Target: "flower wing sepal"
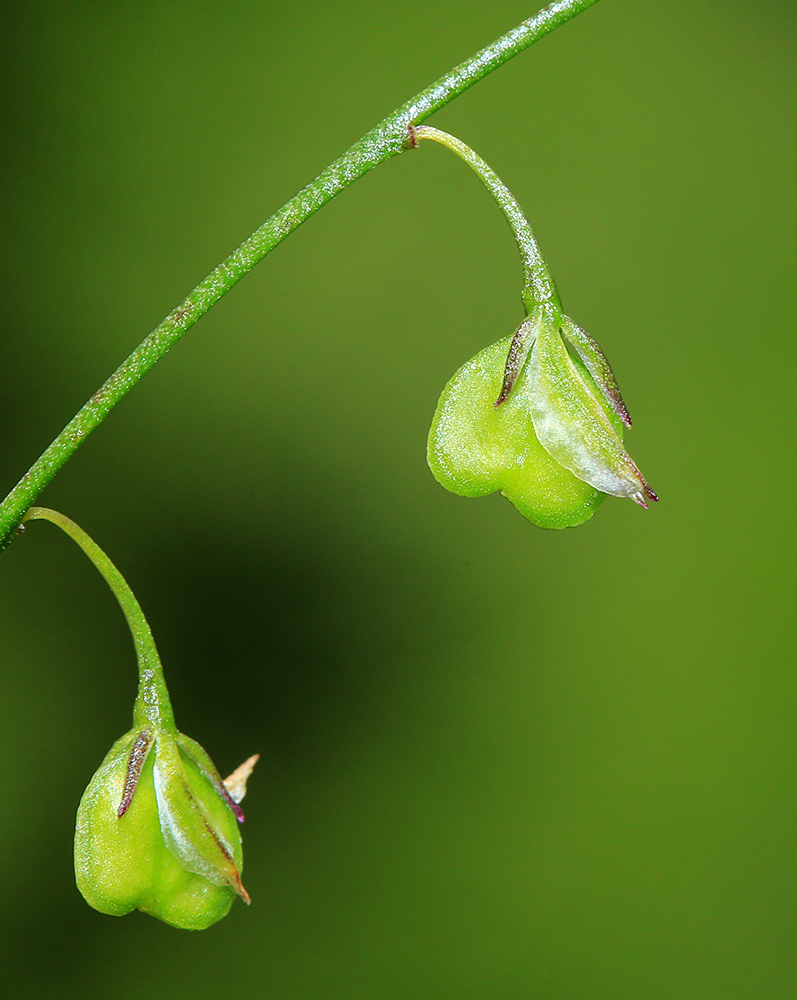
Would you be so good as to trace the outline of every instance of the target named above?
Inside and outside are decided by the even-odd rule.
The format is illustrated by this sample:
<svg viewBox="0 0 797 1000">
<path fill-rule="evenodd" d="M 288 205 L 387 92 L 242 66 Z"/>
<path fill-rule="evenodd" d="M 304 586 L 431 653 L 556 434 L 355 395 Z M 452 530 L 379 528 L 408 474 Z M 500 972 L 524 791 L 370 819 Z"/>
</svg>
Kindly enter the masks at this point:
<svg viewBox="0 0 797 1000">
<path fill-rule="evenodd" d="M 571 356 L 556 324 L 550 321 L 540 324 L 527 367 L 520 395 L 525 397 L 537 437 L 547 452 L 562 466 L 570 470 L 575 476 L 604 493 L 632 499 L 642 506 L 657 498 L 624 448 L 622 437 L 622 423 L 630 420 L 607 363 L 596 381 L 585 357 L 581 364 Z M 579 329 L 568 319 L 570 333 Z"/>
<path fill-rule="evenodd" d="M 161 831 L 167 847 L 185 870 L 202 876 L 215 885 L 230 888 L 248 903 L 250 899 L 240 880 L 239 867 L 241 860 L 240 836 L 235 816 L 228 804 L 222 801 L 216 789 L 192 760 L 186 759 L 170 733 L 159 736 L 155 750 L 154 781 Z"/>
</svg>

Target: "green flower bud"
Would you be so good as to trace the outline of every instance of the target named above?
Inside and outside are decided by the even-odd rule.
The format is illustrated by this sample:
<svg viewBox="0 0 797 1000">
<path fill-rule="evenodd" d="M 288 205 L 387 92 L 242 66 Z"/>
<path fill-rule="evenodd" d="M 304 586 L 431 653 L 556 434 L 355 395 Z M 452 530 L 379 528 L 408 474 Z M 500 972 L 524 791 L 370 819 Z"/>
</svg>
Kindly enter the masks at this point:
<svg viewBox="0 0 797 1000">
<path fill-rule="evenodd" d="M 522 258 L 524 274 L 522 297 L 527 315 L 514 337 L 489 346 L 464 365 L 447 385 L 440 398 L 429 435 L 428 462 L 436 479 L 451 492 L 478 497 L 500 490 L 535 525 L 550 528 L 573 527 L 588 519 L 607 494 L 630 498 L 642 506 L 657 498 L 623 447 L 621 430 L 631 422 L 608 362 L 596 342 L 563 312 L 559 296 L 528 222 L 513 195 L 493 171 L 473 150 L 454 136 L 425 125 L 410 128 L 411 145 L 428 138 L 451 149 L 472 168 L 500 206 L 513 231 Z"/>
<path fill-rule="evenodd" d="M 631 423 L 609 364 L 594 340 L 550 302 L 534 308 L 515 335 L 484 349 L 458 371 L 441 395 L 429 435 L 428 462 L 437 480 L 450 491 L 467 496 L 481 496 L 500 490 L 533 524 L 548 528 L 575 526 L 588 519 L 607 494 L 630 498 L 642 506 L 657 499 L 622 445 L 622 427 Z"/>
<path fill-rule="evenodd" d="M 223 782 L 205 749 L 177 730 L 158 652 L 146 618 L 127 582 L 102 549 L 70 518 L 47 508 L 31 507 L 24 521 L 43 519 L 57 525 L 77 543 L 109 584 L 128 622 L 137 653 L 140 682 L 133 712 L 133 729 L 116 742 L 93 777 L 80 802 L 77 816 L 74 852 L 77 886 L 88 903 L 100 912 L 119 916 L 138 908 L 174 926 L 187 929 L 204 929 L 225 916 L 237 894 L 248 904 L 251 899 L 241 883 L 242 851 L 238 824 L 245 820 L 239 805 L 257 756 L 251 757 Z"/>
<path fill-rule="evenodd" d="M 242 854 L 238 822 L 244 818 L 203 749 L 182 734 L 147 728 L 136 728 L 116 742 L 89 784 L 78 808 L 75 843 L 75 865 L 77 886 L 88 903 L 100 912 L 119 916 L 138 908 L 176 927 L 203 930 L 227 914 L 237 893 L 248 904 L 249 897 L 241 882 Z"/>
</svg>

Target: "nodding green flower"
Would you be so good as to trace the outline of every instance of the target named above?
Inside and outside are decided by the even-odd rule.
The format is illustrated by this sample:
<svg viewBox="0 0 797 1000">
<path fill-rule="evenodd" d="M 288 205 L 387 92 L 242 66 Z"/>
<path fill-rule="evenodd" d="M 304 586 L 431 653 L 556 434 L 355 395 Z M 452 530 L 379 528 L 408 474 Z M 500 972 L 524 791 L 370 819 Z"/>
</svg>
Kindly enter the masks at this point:
<svg viewBox="0 0 797 1000">
<path fill-rule="evenodd" d="M 204 929 L 226 915 L 237 894 L 247 903 L 251 901 L 241 881 L 242 853 L 238 824 L 245 817 L 202 747 L 182 734 L 146 727 L 134 729 L 117 741 L 90 782 L 82 798 L 77 815 L 75 845 L 75 869 L 78 888 L 92 907 L 106 914 L 123 915 L 137 908 L 181 929 Z"/>
<path fill-rule="evenodd" d="M 562 528 L 583 523 L 608 495 L 630 498 L 643 507 L 657 498 L 622 445 L 622 432 L 631 422 L 610 367 L 598 344 L 562 311 L 558 293 L 527 220 L 514 197 L 491 168 L 462 140 L 427 125 L 410 128 L 411 146 L 429 138 L 449 148 L 472 168 L 501 208 L 514 233 L 523 264 L 523 299 L 526 315 L 516 334 L 481 351 L 460 369 L 444 389 L 435 414 L 428 442 L 428 462 L 437 480 L 451 492 L 477 497 L 501 490 L 529 520 L 542 527 Z"/>
<path fill-rule="evenodd" d="M 251 900 L 241 881 L 242 853 L 239 825 L 245 818 L 239 805 L 257 756 L 251 757 L 223 781 L 204 748 L 177 730 L 160 660 L 148 623 L 132 591 L 110 559 L 79 526 L 59 512 L 33 506 L 23 520 L 45 519 L 57 525 L 83 549 L 112 589 L 126 617 L 138 655 L 139 685 L 133 713 L 133 728 L 115 743 L 88 785 L 78 808 L 74 850 L 76 882 L 87 903 L 102 913 L 121 916 L 137 908 L 178 928 L 205 929 L 226 915 L 237 895 L 248 904 Z"/>
<path fill-rule="evenodd" d="M 643 507 L 657 498 L 622 445 L 622 428 L 632 424 L 610 366 L 596 342 L 551 302 L 535 306 L 514 335 L 481 351 L 457 372 L 441 394 L 429 436 L 428 461 L 437 480 L 454 493 L 476 497 L 500 490 L 535 525 L 550 528 L 572 527 L 588 519 L 607 495 L 630 498 Z"/>
</svg>

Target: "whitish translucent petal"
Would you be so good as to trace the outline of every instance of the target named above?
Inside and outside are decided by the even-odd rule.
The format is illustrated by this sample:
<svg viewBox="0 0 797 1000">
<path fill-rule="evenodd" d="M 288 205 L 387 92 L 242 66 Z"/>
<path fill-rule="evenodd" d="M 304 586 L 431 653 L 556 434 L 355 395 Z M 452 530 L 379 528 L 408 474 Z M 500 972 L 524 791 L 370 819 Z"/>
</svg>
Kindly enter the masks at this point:
<svg viewBox="0 0 797 1000">
<path fill-rule="evenodd" d="M 260 754 L 254 754 L 235 769 L 227 778 L 223 779 L 223 783 L 232 800 L 237 804 L 245 797 L 247 788 L 247 783 L 255 765 L 259 759 Z"/>
<path fill-rule="evenodd" d="M 646 507 L 646 499 L 656 499 L 623 445 L 593 388 L 575 366 L 556 327 L 547 321 L 540 326 L 528 367 L 528 395 L 530 411 L 538 439 L 552 457 L 576 476 L 601 491 L 615 496 L 631 498 Z"/>
<path fill-rule="evenodd" d="M 592 376 L 607 402 L 626 427 L 630 427 L 632 422 L 611 367 L 599 345 L 587 332 L 568 317 L 564 317 L 562 325 L 565 334 Z"/>
<path fill-rule="evenodd" d="M 249 903 L 249 897 L 241 882 L 239 872 L 234 859 L 234 849 L 229 830 L 223 830 L 223 824 L 210 818 L 212 810 L 200 797 L 188 776 L 175 740 L 170 736 L 162 734 L 157 737 L 155 752 L 154 780 L 161 830 L 167 847 L 185 870 L 206 877 L 212 884 L 229 886 Z M 216 792 L 208 786 L 208 794 L 215 796 Z M 234 829 L 235 821 L 230 812 L 230 819 Z"/>
</svg>

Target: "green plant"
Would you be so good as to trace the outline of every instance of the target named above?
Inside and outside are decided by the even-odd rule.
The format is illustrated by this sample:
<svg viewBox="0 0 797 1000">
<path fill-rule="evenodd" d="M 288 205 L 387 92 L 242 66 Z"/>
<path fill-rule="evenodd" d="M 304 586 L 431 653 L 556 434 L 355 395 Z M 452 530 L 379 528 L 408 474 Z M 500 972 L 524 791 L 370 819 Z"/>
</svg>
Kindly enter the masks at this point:
<svg viewBox="0 0 797 1000">
<path fill-rule="evenodd" d="M 141 344 L 74 417 L 0 505 L 0 549 L 9 545 L 25 521 L 45 518 L 59 525 L 88 553 L 110 584 L 127 615 L 139 657 L 140 684 L 132 729 L 116 743 L 88 787 L 78 814 L 76 861 L 79 888 L 90 903 L 104 912 L 120 914 L 137 907 L 179 927 L 206 927 L 226 913 L 236 894 L 249 901 L 240 880 L 241 850 L 236 822 L 237 800 L 201 748 L 176 730 L 154 642 L 136 600 L 108 557 L 67 517 L 30 505 L 122 397 L 249 270 L 318 209 L 377 164 L 416 146 L 424 138 L 440 141 L 457 151 L 482 178 L 512 225 L 522 256 L 524 318 L 514 336 L 487 348 L 461 369 L 443 393 L 430 436 L 429 462 L 438 480 L 455 492 L 478 496 L 500 488 L 535 525 L 560 528 L 585 521 L 607 494 L 629 497 L 642 504 L 655 497 L 623 448 L 622 427 L 631 424 L 607 361 L 593 340 L 564 314 L 555 288 L 526 221 L 513 197 L 478 156 L 453 137 L 419 124 L 467 88 L 597 0 L 559 0 L 453 70 L 382 121 L 278 211 L 188 295 Z"/>
</svg>

